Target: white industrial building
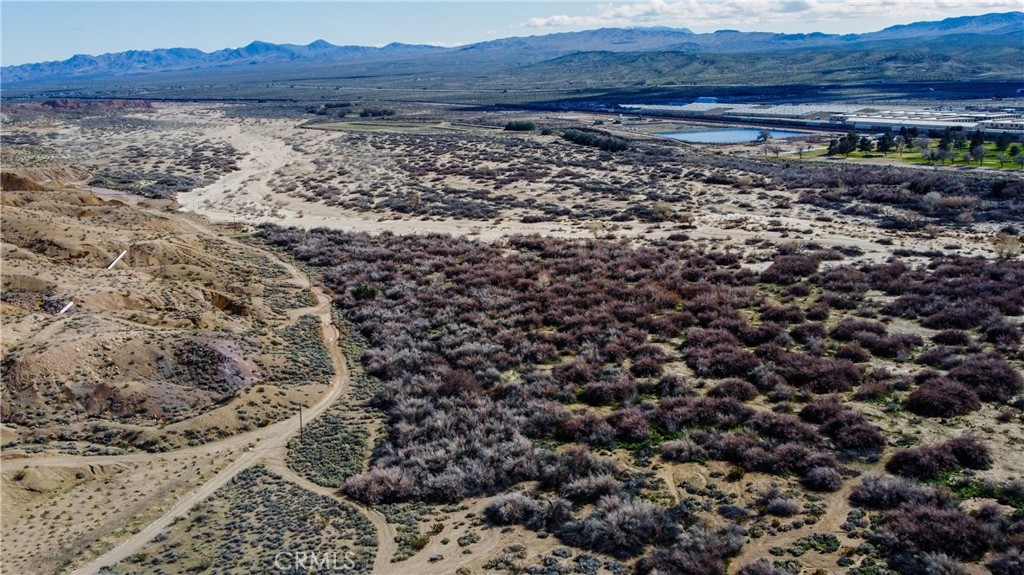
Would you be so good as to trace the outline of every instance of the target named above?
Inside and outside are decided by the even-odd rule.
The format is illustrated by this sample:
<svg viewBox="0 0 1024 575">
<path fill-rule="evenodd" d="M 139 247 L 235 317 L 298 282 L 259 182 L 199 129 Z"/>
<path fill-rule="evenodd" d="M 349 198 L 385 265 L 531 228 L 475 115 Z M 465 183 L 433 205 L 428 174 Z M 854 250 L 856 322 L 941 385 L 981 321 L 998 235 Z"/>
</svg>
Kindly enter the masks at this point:
<svg viewBox="0 0 1024 575">
<path fill-rule="evenodd" d="M 837 129 L 876 130 L 888 130 L 897 131 L 904 127 L 922 130 L 944 130 L 948 128 L 959 128 L 966 131 L 1007 132 L 1014 134 L 1024 134 L 1024 114 L 1018 111 L 981 112 L 977 111 L 918 108 L 898 109 L 883 109 L 854 104 L 731 104 L 704 100 L 682 105 L 646 105 L 642 104 L 626 105 L 621 107 L 643 113 L 684 117 L 695 119 L 728 120 L 744 123 L 766 122 L 798 126 L 821 127 Z"/>
<path fill-rule="evenodd" d="M 960 112 L 925 110 L 882 110 L 868 113 L 864 112 L 848 115 L 839 115 L 833 118 L 858 130 L 885 129 L 896 131 L 904 127 L 924 130 L 958 128 L 971 132 L 976 130 L 985 131 L 1024 131 L 1024 120 L 1021 113 L 1003 112 Z"/>
</svg>

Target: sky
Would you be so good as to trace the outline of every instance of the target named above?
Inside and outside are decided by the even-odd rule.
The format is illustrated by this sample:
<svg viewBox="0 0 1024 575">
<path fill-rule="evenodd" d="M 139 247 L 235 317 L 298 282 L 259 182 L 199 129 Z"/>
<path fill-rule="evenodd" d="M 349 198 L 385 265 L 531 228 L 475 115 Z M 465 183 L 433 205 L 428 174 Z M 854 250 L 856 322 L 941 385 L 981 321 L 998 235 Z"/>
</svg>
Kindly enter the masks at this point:
<svg viewBox="0 0 1024 575">
<path fill-rule="evenodd" d="M 10 65 L 66 59 L 74 55 L 176 47 L 197 48 L 206 51 L 238 47 L 253 41 L 305 44 L 321 38 L 334 44 L 379 46 L 393 42 L 451 46 L 513 36 L 524 36 L 607 27 L 650 26 L 686 27 L 698 33 L 735 28 L 741 31 L 855 33 L 874 31 L 892 25 L 957 16 L 1021 10 L 1023 0 L 638 0 L 623 2 L 592 2 L 575 0 L 510 2 L 495 0 L 457 1 L 224 1 L 178 2 L 139 0 L 130 2 L 58 1 L 39 0 L 17 1 L 0 0 L 0 63 Z"/>
</svg>

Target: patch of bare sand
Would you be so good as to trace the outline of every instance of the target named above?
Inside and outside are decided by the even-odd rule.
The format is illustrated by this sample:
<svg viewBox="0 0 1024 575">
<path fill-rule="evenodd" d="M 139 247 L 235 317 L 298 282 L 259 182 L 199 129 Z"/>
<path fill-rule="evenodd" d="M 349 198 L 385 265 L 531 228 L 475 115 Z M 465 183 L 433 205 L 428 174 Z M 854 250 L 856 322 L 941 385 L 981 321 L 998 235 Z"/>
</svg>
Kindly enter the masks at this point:
<svg viewBox="0 0 1024 575">
<path fill-rule="evenodd" d="M 796 191 L 775 191 L 767 193 L 756 188 L 742 189 L 693 181 L 687 183 L 694 199 L 689 224 L 563 220 L 523 224 L 514 210 L 490 220 L 408 216 L 397 213 L 357 211 L 340 206 L 310 201 L 282 189 L 282 180 L 307 179 L 325 181 L 323 158 L 338 158 L 343 166 L 348 153 L 366 155 L 349 169 L 346 186 L 388 189 L 395 184 L 388 171 L 398 174 L 393 151 L 375 149 L 363 150 L 354 144 L 348 152 L 336 133 L 298 128 L 294 120 L 244 120 L 212 118 L 206 129 L 211 138 L 228 141 L 248 154 L 239 164 L 239 171 L 224 176 L 215 183 L 178 196 L 182 210 L 200 214 L 215 222 L 266 223 L 310 229 L 318 227 L 371 233 L 424 234 L 434 233 L 467 235 L 491 242 L 518 233 L 570 238 L 605 237 L 644 241 L 661 239 L 681 232 L 695 240 L 748 252 L 747 242 L 764 240 L 774 243 L 815 242 L 825 246 L 861 249 L 866 260 L 881 261 L 890 256 L 894 248 L 922 251 L 953 251 L 962 255 L 991 255 L 994 227 L 977 225 L 975 229 L 928 229 L 925 234 L 881 230 L 869 218 L 854 216 L 835 217 L 827 211 L 797 202 Z M 548 183 L 519 182 L 502 192 L 515 196 L 553 199 L 556 194 Z M 440 186 L 470 190 L 480 187 L 457 174 L 446 177 Z M 450 162 L 451 158 L 444 154 L 430 160 L 440 166 Z M 756 145 L 738 151 L 757 152 Z M 486 161 L 478 169 L 487 170 Z M 630 177 L 627 172 L 616 177 Z"/>
<path fill-rule="evenodd" d="M 156 456 L 147 462 L 75 465 L 63 467 L 34 467 L 27 461 L 5 461 L 0 479 L 4 528 L 3 549 L 5 571 L 13 573 L 53 573 L 63 568 L 69 557 L 88 557 L 107 548 L 113 542 L 143 525 L 161 509 L 208 478 L 223 464 L 226 453 L 214 451 L 204 457 L 196 454 Z"/>
</svg>

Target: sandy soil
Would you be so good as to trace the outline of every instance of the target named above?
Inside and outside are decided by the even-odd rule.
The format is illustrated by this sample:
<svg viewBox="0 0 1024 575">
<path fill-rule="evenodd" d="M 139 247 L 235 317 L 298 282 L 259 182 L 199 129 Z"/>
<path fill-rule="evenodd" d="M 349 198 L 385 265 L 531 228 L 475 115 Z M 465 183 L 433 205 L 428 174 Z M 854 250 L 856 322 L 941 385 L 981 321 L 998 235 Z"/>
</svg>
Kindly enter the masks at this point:
<svg viewBox="0 0 1024 575">
<path fill-rule="evenodd" d="M 775 243 L 813 241 L 826 246 L 853 246 L 864 250 L 866 260 L 880 261 L 890 256 L 895 246 L 915 250 L 941 250 L 955 243 L 960 254 L 992 254 L 993 229 L 981 225 L 974 230 L 929 230 L 928 234 L 882 231 L 866 219 L 851 216 L 822 221 L 820 209 L 795 203 L 798 194 L 793 190 L 766 194 L 695 182 L 689 183 L 695 203 L 690 224 L 595 221 L 582 222 L 566 220 L 524 224 L 513 216 L 488 221 L 413 217 L 391 212 L 369 213 L 304 200 L 282 190 L 278 180 L 288 177 L 302 179 L 314 171 L 309 154 L 296 153 L 295 147 L 325 155 L 340 153 L 331 145 L 337 133 L 297 128 L 294 120 L 225 121 L 213 120 L 208 128 L 210 137 L 228 141 L 250 154 L 239 163 L 241 170 L 196 191 L 178 195 L 182 211 L 196 212 L 216 222 L 270 223 L 307 228 L 321 227 L 375 233 L 386 231 L 399 234 L 452 233 L 493 241 L 514 234 L 536 234 L 560 237 L 584 238 L 596 236 L 651 240 L 682 231 L 694 240 L 730 244 L 742 250 L 744 240 L 765 239 Z M 547 197 L 553 195 L 546 184 L 525 184 L 516 189 L 520 194 Z M 359 167 L 376 164 L 387 168 L 393 160 L 386 151 L 375 150 Z M 721 147 L 728 153 L 743 155 L 760 154 L 760 147 L 741 144 Z M 439 185 L 462 186 L 471 185 L 456 175 Z M 370 173 L 363 182 L 372 186 L 378 176 Z"/>
</svg>

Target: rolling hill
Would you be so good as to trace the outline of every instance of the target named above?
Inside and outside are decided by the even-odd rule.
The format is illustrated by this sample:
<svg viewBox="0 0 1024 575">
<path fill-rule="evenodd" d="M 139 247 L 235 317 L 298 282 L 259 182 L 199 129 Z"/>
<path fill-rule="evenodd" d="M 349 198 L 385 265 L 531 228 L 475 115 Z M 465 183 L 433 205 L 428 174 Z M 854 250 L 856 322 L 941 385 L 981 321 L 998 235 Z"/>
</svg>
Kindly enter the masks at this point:
<svg viewBox="0 0 1024 575">
<path fill-rule="evenodd" d="M 7 98 L 32 94 L 63 95 L 86 88 L 113 87 L 105 96 L 132 90 L 151 96 L 170 85 L 187 85 L 200 79 L 209 84 L 232 84 L 238 94 L 251 94 L 244 86 L 255 87 L 261 83 L 315 80 L 325 86 L 376 87 L 386 78 L 388 86 L 401 89 L 505 89 L 527 85 L 626 85 L 675 83 L 706 84 L 738 83 L 768 85 L 802 82 L 1020 80 L 1024 35 L 1024 12 L 1008 12 L 909 24 L 863 34 L 785 34 L 723 30 L 700 35 L 683 28 L 613 28 L 500 39 L 452 48 L 394 43 L 382 47 L 338 46 L 321 39 L 306 45 L 253 42 L 243 47 L 207 52 L 185 47 L 98 55 L 77 55 L 67 60 L 3 67 L 0 74 Z"/>
</svg>

